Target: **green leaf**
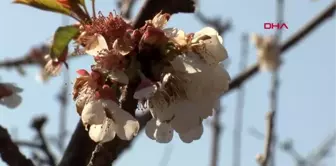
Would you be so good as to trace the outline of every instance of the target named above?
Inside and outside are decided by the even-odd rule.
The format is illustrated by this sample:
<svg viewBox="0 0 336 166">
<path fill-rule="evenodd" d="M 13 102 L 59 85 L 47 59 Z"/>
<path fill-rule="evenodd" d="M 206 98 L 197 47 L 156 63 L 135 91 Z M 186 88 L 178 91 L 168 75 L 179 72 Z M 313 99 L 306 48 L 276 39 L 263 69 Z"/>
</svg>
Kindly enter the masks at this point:
<svg viewBox="0 0 336 166">
<path fill-rule="evenodd" d="M 73 38 L 78 35 L 79 31 L 78 27 L 72 26 L 63 26 L 65 27 L 60 27 L 56 30 L 53 41 L 50 55 L 52 59 L 58 58 L 62 55 L 64 51 L 68 46 L 68 45 Z"/>
<path fill-rule="evenodd" d="M 64 14 L 69 15 L 70 15 L 71 11 L 70 9 L 66 8 L 61 4 L 56 1 L 58 0 L 16 0 L 12 3 L 15 3 L 22 4 L 30 6 L 43 10 L 55 12 Z"/>
</svg>

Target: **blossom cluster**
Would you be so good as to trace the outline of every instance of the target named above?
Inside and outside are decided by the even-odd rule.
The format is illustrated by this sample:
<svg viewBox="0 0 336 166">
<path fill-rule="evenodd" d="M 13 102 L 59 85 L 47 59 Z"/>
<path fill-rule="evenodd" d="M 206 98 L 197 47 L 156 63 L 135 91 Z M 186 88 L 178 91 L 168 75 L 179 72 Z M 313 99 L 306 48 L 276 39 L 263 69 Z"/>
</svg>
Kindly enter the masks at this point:
<svg viewBox="0 0 336 166">
<path fill-rule="evenodd" d="M 166 143 L 172 140 L 174 132 L 178 134 L 182 141 L 188 143 L 201 138 L 203 131 L 202 121 L 212 115 L 221 95 L 227 91 L 229 87 L 230 76 L 221 63 L 228 58 L 227 52 L 223 45 L 223 40 L 215 29 L 208 27 L 204 28 L 197 32 L 188 34 L 177 28 L 165 28 L 170 16 L 169 14 L 159 13 L 151 20 L 146 21 L 145 25 L 138 29 L 134 28 L 121 17 L 110 13 L 107 17 L 100 14 L 90 22 L 80 24 L 80 34 L 76 39 L 77 44 L 84 48 L 86 54 L 93 56 L 94 61 L 90 72 L 82 69 L 77 71 L 78 76 L 74 83 L 73 92 L 73 98 L 76 103 L 77 111 L 91 139 L 96 142 L 109 142 L 117 136 L 124 140 L 130 140 L 139 133 L 140 125 L 134 116 L 134 112 L 129 112 L 123 109 L 120 103 L 123 92 L 130 83 L 138 80 L 136 89 L 133 98 L 139 101 L 139 108 L 145 108 L 150 111 L 152 118 L 146 125 L 146 133 L 149 138 L 161 143 Z M 55 74 L 60 70 L 60 63 L 49 63 L 47 72 Z"/>
</svg>

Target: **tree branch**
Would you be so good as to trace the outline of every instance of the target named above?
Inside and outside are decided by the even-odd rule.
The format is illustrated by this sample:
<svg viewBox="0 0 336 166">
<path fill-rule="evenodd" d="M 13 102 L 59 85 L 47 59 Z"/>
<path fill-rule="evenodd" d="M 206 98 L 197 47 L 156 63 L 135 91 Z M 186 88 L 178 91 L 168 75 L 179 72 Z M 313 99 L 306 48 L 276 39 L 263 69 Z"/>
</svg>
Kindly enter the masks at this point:
<svg viewBox="0 0 336 166">
<path fill-rule="evenodd" d="M 219 154 L 219 150 L 220 144 L 219 146 L 220 140 L 220 136 L 222 129 L 222 127 L 220 123 L 220 116 L 223 110 L 219 109 L 213 111 L 214 113 L 214 115 L 212 123 L 212 134 L 213 132 L 212 140 L 212 146 L 211 151 L 212 149 L 211 156 L 211 166 L 217 166 L 218 164 Z"/>
<path fill-rule="evenodd" d="M 162 12 L 171 14 L 180 13 L 178 12 L 185 13 L 193 13 L 195 10 L 195 4 L 194 0 L 146 0 L 140 11 L 136 17 L 133 23 L 134 27 L 138 28 L 144 25 L 145 21 L 152 18 L 158 13 L 162 10 Z"/>
<path fill-rule="evenodd" d="M 118 0 L 117 3 L 117 5 L 120 10 L 121 14 L 124 18 L 129 19 L 131 18 L 131 15 L 132 9 L 136 1 L 137 0 Z"/>
<path fill-rule="evenodd" d="M 259 155 L 257 159 L 260 165 L 261 166 L 267 166 L 269 160 L 271 156 L 271 150 L 273 138 L 273 134 L 274 120 L 274 111 L 269 111 L 271 112 L 267 112 L 266 117 L 266 135 L 264 149 L 264 154 L 260 155 Z"/>
<path fill-rule="evenodd" d="M 39 138 L 41 143 L 40 145 L 40 149 L 44 152 L 48 159 L 48 164 L 51 166 L 56 166 L 56 161 L 54 157 L 49 148 L 47 141 L 43 132 L 43 128 L 47 121 L 47 118 L 43 116 L 41 117 L 35 118 L 32 123 L 31 126 L 37 133 L 38 138 Z"/>
<path fill-rule="evenodd" d="M 213 18 L 209 18 L 204 15 L 204 14 L 199 11 L 198 10 L 195 14 L 196 18 L 201 22 L 206 25 L 208 25 L 216 29 L 218 33 L 222 36 L 227 32 L 231 30 L 232 26 L 231 20 L 221 20 L 221 18 L 219 17 Z"/>
<path fill-rule="evenodd" d="M 1 126 L 0 127 L 0 156 L 4 162 L 5 162 L 10 166 L 34 166 L 34 165 L 31 160 L 26 158 L 19 150 L 19 149 L 16 144 L 12 141 L 9 134 L 6 129 Z"/>
</svg>

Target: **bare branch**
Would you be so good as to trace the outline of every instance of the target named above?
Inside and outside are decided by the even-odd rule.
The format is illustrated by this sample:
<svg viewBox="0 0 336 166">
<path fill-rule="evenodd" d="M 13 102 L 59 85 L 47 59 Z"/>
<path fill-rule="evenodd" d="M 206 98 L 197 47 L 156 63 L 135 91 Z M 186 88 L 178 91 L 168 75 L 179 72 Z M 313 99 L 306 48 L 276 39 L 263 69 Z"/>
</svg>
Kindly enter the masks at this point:
<svg viewBox="0 0 336 166">
<path fill-rule="evenodd" d="M 166 145 L 165 150 L 164 148 L 164 152 L 160 161 L 160 162 L 159 166 L 168 166 L 173 150 L 173 146 L 171 143 L 170 145 Z"/>
<path fill-rule="evenodd" d="M 272 118 L 274 122 L 271 123 L 273 123 L 272 136 L 274 140 L 270 143 L 271 145 L 271 152 L 269 155 L 270 166 L 275 166 L 275 162 L 276 144 L 276 138 L 275 136 L 277 132 L 276 128 L 277 120 L 277 116 L 278 108 L 277 110 L 278 102 L 279 80 L 280 68 L 280 67 L 273 71 L 272 74 L 271 82 L 270 101 L 270 111 L 274 112 L 273 114 L 273 118 Z M 284 0 L 277 0 L 276 6 L 277 8 L 276 14 L 277 22 L 281 24 L 284 20 Z M 276 39 L 276 43 L 279 43 L 281 39 L 282 34 L 282 30 L 280 29 L 275 32 Z M 278 55 L 279 57 L 280 59 L 280 55 Z"/>
<path fill-rule="evenodd" d="M 182 13 L 191 13 L 195 11 L 195 4 L 194 0 L 163 0 L 165 1 L 157 0 L 146 0 L 140 11 L 136 17 L 133 23 L 134 27 L 138 28 L 144 25 L 145 21 L 152 18 L 158 13 L 162 10 L 165 13 L 173 14 L 181 12 Z"/>
<path fill-rule="evenodd" d="M 117 3 L 117 5 L 121 12 L 121 14 L 124 18 L 129 19 L 131 18 L 131 13 L 134 5 L 136 1 L 137 0 L 118 0 Z"/>
<path fill-rule="evenodd" d="M 60 108 L 59 125 L 59 131 L 57 141 L 58 147 L 63 153 L 64 149 L 64 145 L 67 134 L 66 126 L 66 122 L 67 116 L 66 116 L 68 101 L 68 86 L 70 82 L 69 77 L 69 72 L 67 69 L 64 74 L 64 79 L 63 84 L 57 97 L 58 97 L 58 99 L 60 104 Z"/>
<path fill-rule="evenodd" d="M 85 130 L 83 125 L 81 121 L 79 121 L 75 130 L 67 147 L 59 164 L 59 166 L 72 166 L 76 165 L 83 166 L 87 165 L 88 162 L 90 158 L 92 152 L 95 147 L 95 143 L 90 139 L 86 130 Z"/>
<path fill-rule="evenodd" d="M 31 160 L 26 158 L 19 150 L 19 149 L 16 144 L 12 141 L 6 129 L 1 126 L 0 127 L 0 156 L 4 162 L 5 162 L 10 166 L 34 166 L 34 165 Z"/>
<path fill-rule="evenodd" d="M 266 117 L 266 135 L 264 149 L 264 154 L 260 155 L 257 158 L 258 163 L 259 161 L 260 166 L 267 166 L 268 162 L 270 158 L 271 146 L 273 139 L 273 130 L 274 122 L 273 120 L 274 116 L 274 112 L 267 112 Z"/>
<path fill-rule="evenodd" d="M 38 117 L 34 119 L 31 125 L 31 126 L 37 133 L 39 140 L 40 138 L 41 143 L 40 147 L 41 149 L 46 155 L 48 159 L 48 164 L 51 166 L 56 166 L 56 161 L 54 157 L 49 148 L 47 141 L 43 132 L 43 128 L 47 121 L 47 118 L 43 116 L 42 117 Z"/>
<path fill-rule="evenodd" d="M 206 25 L 208 25 L 216 29 L 217 31 L 220 35 L 224 35 L 226 32 L 230 31 L 232 27 L 232 23 L 231 20 L 223 20 L 219 17 L 211 18 L 206 17 L 204 14 L 199 11 L 198 10 L 195 14 L 196 18 L 201 22 Z"/>
<path fill-rule="evenodd" d="M 214 113 L 214 115 L 212 125 L 213 134 L 212 139 L 212 143 L 211 162 L 211 166 L 217 166 L 218 162 L 219 153 L 219 149 L 220 145 L 219 144 L 221 131 L 222 129 L 220 122 L 220 115 L 222 112 L 222 111 L 219 107 L 219 109 L 213 111 Z"/>
<path fill-rule="evenodd" d="M 40 149 L 41 148 L 40 144 L 35 143 L 26 141 L 15 141 L 13 142 L 19 146 L 21 146 L 31 148 Z"/>
<path fill-rule="evenodd" d="M 241 137 L 243 122 L 243 115 L 245 99 L 245 91 L 243 87 L 240 87 L 238 91 L 237 98 L 237 102 L 234 120 L 235 125 L 234 123 L 233 143 L 233 154 L 232 165 L 235 166 L 240 166 L 241 158 L 241 151 L 242 147 L 241 146 L 241 142 L 242 138 Z M 242 34 L 241 43 L 241 51 L 240 66 L 240 70 L 243 71 L 246 67 L 248 56 L 249 39 L 247 34 L 243 33 L 245 34 Z"/>
</svg>

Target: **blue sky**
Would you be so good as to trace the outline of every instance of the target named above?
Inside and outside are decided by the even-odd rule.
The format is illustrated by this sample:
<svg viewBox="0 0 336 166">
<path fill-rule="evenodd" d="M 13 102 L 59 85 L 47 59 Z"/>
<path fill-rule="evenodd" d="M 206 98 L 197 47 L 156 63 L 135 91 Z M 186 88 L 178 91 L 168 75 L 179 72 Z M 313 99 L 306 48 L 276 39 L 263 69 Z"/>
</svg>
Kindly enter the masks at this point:
<svg viewBox="0 0 336 166">
<path fill-rule="evenodd" d="M 280 139 L 292 138 L 295 142 L 295 146 L 301 155 L 306 155 L 314 148 L 330 133 L 335 130 L 335 18 L 326 22 L 294 47 L 285 53 L 280 79 L 279 110 L 278 118 L 279 123 L 277 127 Z M 47 134 L 57 135 L 59 107 L 56 96 L 62 84 L 62 77 L 56 77 L 44 85 L 35 81 L 35 75 L 41 69 L 37 67 L 28 67 L 26 77 L 19 76 L 14 70 L 0 70 L 1 81 L 15 82 L 25 90 L 21 95 L 24 99 L 21 105 L 15 110 L 10 110 L 0 106 L 0 125 L 9 128 L 18 128 L 18 138 L 28 140 L 33 139 L 33 132 L 29 127 L 30 120 L 34 116 L 44 114 L 48 115 L 50 119 L 45 129 Z M 7 1 L 0 1 L 0 18 L 2 22 L 0 29 L 0 60 L 22 56 L 30 47 L 48 39 L 61 23 L 62 17 L 56 14 L 46 12 L 20 5 L 15 5 Z M 201 4 L 201 11 L 210 16 L 219 16 L 233 19 L 234 29 L 224 37 L 224 44 L 228 51 L 232 63 L 229 68 L 230 75 L 234 76 L 239 73 L 238 67 L 240 52 L 240 36 L 242 32 L 255 32 L 268 35 L 275 33 L 271 30 L 263 30 L 263 23 L 275 21 L 275 1 L 263 0 L 252 1 L 244 0 L 233 0 L 229 1 L 215 0 L 203 0 Z M 207 126 L 201 140 L 188 144 L 182 143 L 177 136 L 167 145 L 154 142 L 141 133 L 131 149 L 117 161 L 116 165 L 122 166 L 137 165 L 158 166 L 166 146 L 174 146 L 169 166 L 183 166 L 187 165 L 200 166 L 208 165 L 210 161 L 211 129 Z M 263 150 L 263 142 L 249 135 L 248 130 L 252 126 L 264 132 L 264 114 L 268 109 L 269 73 L 260 73 L 245 83 L 246 91 L 246 100 L 244 112 L 242 166 L 256 166 L 255 155 Z M 295 32 L 305 23 L 332 2 L 332 0 L 318 1 L 305 0 L 307 1 L 285 1 L 285 21 L 289 28 L 283 32 L 283 39 L 286 39 Z M 232 136 L 236 94 L 232 93 L 222 98 L 222 105 L 227 108 L 222 116 L 221 121 L 225 126 L 220 145 L 220 165 L 231 165 L 232 151 Z M 179 27 L 188 32 L 194 32 L 204 27 L 190 14 L 180 14 L 172 16 L 168 26 Z M 85 57 L 70 62 L 71 81 L 76 77 L 75 69 L 84 68 L 88 69 L 92 61 L 92 57 Z M 79 118 L 74 108 L 74 103 L 70 102 L 68 109 L 67 125 L 68 131 L 73 131 Z M 116 9 L 115 1 L 97 0 L 97 8 L 105 13 Z M 293 160 L 285 153 L 277 151 L 277 162 L 279 166 L 294 165 Z M 255 48 L 250 44 L 248 63 L 252 64 L 256 62 Z M 325 165 L 335 165 L 334 151 L 331 156 L 322 162 Z M 139 9 L 138 3 L 135 10 Z"/>
</svg>

